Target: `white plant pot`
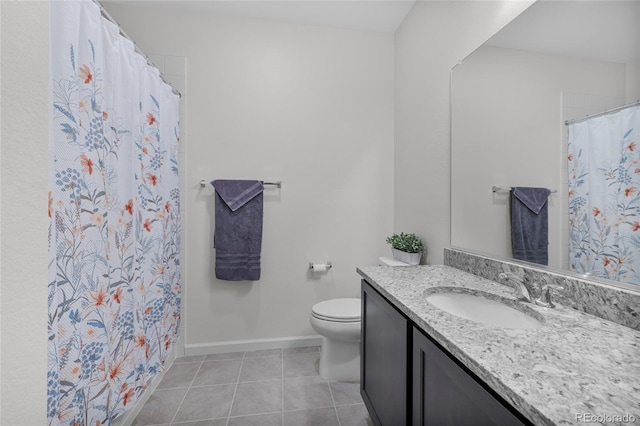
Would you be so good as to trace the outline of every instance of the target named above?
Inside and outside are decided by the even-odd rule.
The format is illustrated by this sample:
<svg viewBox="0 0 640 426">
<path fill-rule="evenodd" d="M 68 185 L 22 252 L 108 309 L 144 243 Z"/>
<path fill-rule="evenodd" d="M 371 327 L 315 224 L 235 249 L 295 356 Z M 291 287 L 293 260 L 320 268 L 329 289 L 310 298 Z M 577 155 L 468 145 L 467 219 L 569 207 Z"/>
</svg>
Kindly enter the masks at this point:
<svg viewBox="0 0 640 426">
<path fill-rule="evenodd" d="M 406 252 L 393 248 L 392 249 L 392 255 L 394 259 L 411 265 L 419 265 L 423 253 L 410 253 Z"/>
</svg>

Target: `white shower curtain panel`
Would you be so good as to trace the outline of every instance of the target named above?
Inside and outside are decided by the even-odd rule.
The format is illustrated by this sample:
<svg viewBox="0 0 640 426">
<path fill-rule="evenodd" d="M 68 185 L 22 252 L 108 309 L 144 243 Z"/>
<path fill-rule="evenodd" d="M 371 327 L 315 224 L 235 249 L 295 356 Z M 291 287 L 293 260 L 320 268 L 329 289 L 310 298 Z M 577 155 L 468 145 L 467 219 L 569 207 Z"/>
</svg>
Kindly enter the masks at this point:
<svg viewBox="0 0 640 426">
<path fill-rule="evenodd" d="M 158 70 L 149 66 L 130 41 L 120 36 L 117 26 L 102 18 L 98 4 L 88 1 L 51 1 L 51 87 L 49 216 L 51 220 L 49 239 L 50 252 L 48 372 L 48 423 L 54 425 L 105 425 L 134 405 L 164 364 L 178 338 L 181 289 L 178 258 L 180 245 L 179 188 L 177 160 L 179 99 L 161 79 Z"/>
<path fill-rule="evenodd" d="M 568 159 L 569 185 L 569 222 L 570 234 L 569 265 L 572 270 L 581 273 L 591 273 L 596 276 L 634 284 L 640 285 L 640 107 L 633 106 L 612 114 L 592 118 L 569 126 Z"/>
</svg>

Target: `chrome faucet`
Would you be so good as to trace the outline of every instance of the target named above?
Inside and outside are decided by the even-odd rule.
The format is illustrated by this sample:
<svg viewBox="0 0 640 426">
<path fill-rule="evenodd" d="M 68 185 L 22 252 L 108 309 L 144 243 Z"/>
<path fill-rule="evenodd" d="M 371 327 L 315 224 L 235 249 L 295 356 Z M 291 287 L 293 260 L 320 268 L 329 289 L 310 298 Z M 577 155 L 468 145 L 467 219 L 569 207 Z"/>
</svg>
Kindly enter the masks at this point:
<svg viewBox="0 0 640 426">
<path fill-rule="evenodd" d="M 563 287 L 553 284 L 540 285 L 534 282 L 533 285 L 528 285 L 524 279 L 513 273 L 509 272 L 499 273 L 498 280 L 505 283 L 509 282 L 513 283 L 517 298 L 522 301 L 535 304 L 544 307 L 551 308 L 555 307 L 551 299 L 551 290 L 562 290 Z M 537 293 L 538 297 L 533 296 Z"/>
<path fill-rule="evenodd" d="M 554 308 L 555 306 L 551 299 L 551 290 L 563 290 L 563 287 L 558 285 L 552 284 L 546 284 L 541 287 L 540 296 L 534 303 L 540 306 L 551 308 Z"/>
<path fill-rule="evenodd" d="M 513 273 L 509 272 L 504 272 L 499 274 L 499 281 L 506 283 L 506 282 L 510 282 L 515 285 L 514 289 L 516 293 L 517 298 L 520 300 L 532 303 L 533 299 L 531 295 L 533 293 L 525 283 L 524 279 Z"/>
</svg>

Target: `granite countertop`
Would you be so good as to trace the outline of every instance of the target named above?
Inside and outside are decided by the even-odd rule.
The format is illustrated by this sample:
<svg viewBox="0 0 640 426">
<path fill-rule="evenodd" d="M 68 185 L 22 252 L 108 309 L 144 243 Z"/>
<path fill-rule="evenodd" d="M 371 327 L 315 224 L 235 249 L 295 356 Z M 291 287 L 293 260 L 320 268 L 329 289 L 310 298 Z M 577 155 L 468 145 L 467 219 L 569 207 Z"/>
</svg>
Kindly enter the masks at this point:
<svg viewBox="0 0 640 426">
<path fill-rule="evenodd" d="M 425 332 L 445 348 L 526 417 L 536 425 L 561 425 L 585 423 L 606 424 L 640 424 L 640 331 L 635 330 L 558 304 L 552 309 L 540 307 L 529 303 L 522 304 L 544 316 L 545 325 L 534 329 L 510 329 L 493 327 L 454 316 L 431 305 L 425 299 L 425 292 L 434 287 L 462 287 L 515 300 L 513 290 L 509 287 L 448 266 L 431 266 L 399 267 L 377 266 L 357 268 L 358 273 Z"/>
</svg>

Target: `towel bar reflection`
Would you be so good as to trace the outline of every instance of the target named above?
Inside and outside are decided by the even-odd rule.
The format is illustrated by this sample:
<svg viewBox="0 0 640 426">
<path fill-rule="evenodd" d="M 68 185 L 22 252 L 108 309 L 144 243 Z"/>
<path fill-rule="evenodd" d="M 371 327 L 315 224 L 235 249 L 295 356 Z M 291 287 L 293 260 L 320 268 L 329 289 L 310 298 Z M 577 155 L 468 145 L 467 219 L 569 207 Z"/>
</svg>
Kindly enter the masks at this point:
<svg viewBox="0 0 640 426">
<path fill-rule="evenodd" d="M 493 193 L 502 192 L 509 192 L 513 189 L 511 187 L 505 188 L 504 187 L 492 186 L 492 191 Z M 557 193 L 557 190 L 553 189 L 550 189 L 550 193 Z"/>
<path fill-rule="evenodd" d="M 268 181 L 264 181 L 263 184 L 266 185 L 270 185 L 278 187 L 276 188 L 281 188 L 282 182 L 280 181 L 276 181 L 272 182 Z M 205 180 L 201 180 L 200 183 L 200 187 L 204 188 L 209 183 Z"/>
</svg>

